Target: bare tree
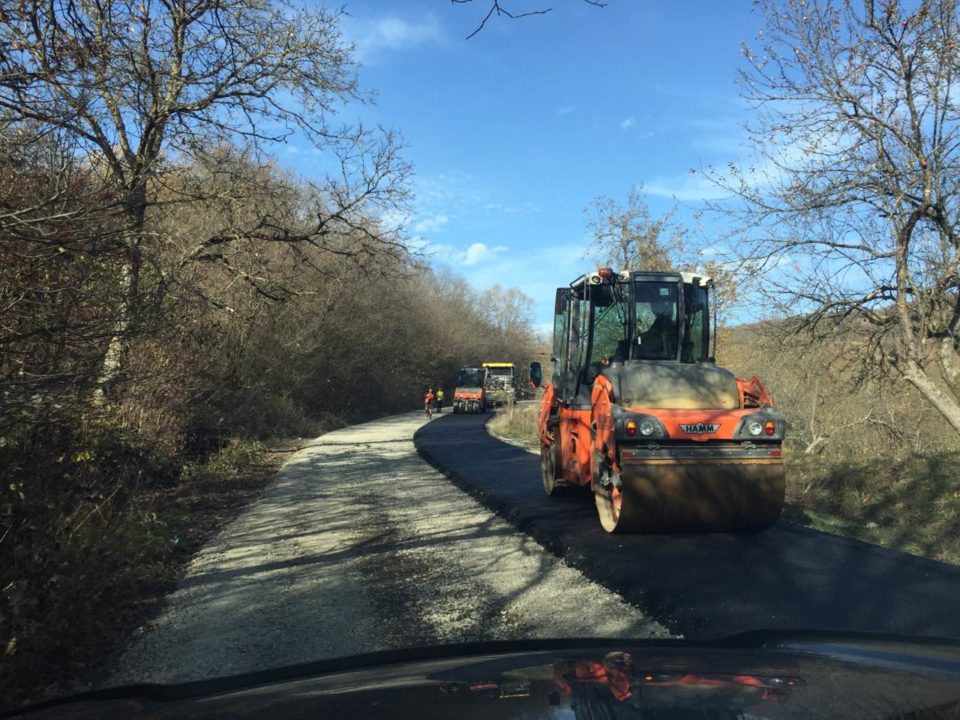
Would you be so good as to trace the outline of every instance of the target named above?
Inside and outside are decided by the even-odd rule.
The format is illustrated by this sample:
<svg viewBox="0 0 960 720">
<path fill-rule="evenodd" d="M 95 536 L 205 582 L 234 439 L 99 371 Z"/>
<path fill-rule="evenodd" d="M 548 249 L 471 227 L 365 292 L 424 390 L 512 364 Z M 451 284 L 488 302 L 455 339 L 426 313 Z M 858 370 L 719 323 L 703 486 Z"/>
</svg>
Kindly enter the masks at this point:
<svg viewBox="0 0 960 720">
<path fill-rule="evenodd" d="M 529 361 L 534 351 L 535 335 L 532 325 L 533 309 L 533 299 L 520 289 L 496 284 L 480 293 L 477 310 L 486 325 L 484 341 L 481 345 L 482 351 L 493 355 L 484 360 L 495 361 L 501 360 L 511 361 L 519 365 Z"/>
<path fill-rule="evenodd" d="M 0 129 L 0 343 L 0 447 L 9 427 L 25 428 L 43 419 L 63 424 L 74 409 L 70 403 L 78 395 L 90 397 L 102 358 L 102 349 L 111 336 L 118 303 L 110 288 L 123 258 L 116 241 L 122 225 L 115 195 L 75 154 L 75 147 L 63 133 L 52 133 L 30 125 Z"/>
<path fill-rule="evenodd" d="M 677 210 L 676 205 L 659 217 L 652 217 L 642 185 L 630 188 L 625 205 L 621 205 L 611 198 L 604 196 L 597 197 L 584 210 L 593 241 L 588 253 L 596 263 L 622 270 L 673 271 L 689 271 L 712 279 L 715 283 L 714 301 L 719 323 L 723 325 L 731 308 L 736 304 L 740 295 L 740 278 L 733 264 L 704 253 L 703 249 L 690 241 L 691 233 L 685 225 L 673 220 Z"/>
<path fill-rule="evenodd" d="M 164 163 L 201 157 L 227 143 L 255 148 L 287 139 L 294 130 L 341 160 L 338 176 L 324 191 L 325 207 L 319 205 L 312 222 L 303 222 L 297 228 L 277 227 L 268 217 L 245 233 L 257 239 L 289 243 L 328 239 L 334 231 L 346 229 L 354 236 L 360 214 L 375 215 L 398 188 L 395 179 L 398 159 L 389 139 L 377 144 L 362 128 L 337 128 L 329 122 L 342 102 L 359 97 L 349 46 L 338 33 L 339 14 L 322 9 L 300 10 L 282 0 L 70 0 L 52 3 L 22 0 L 0 9 L 0 109 L 11 123 L 31 122 L 70 133 L 114 187 L 128 225 L 121 242 L 126 258 L 120 285 L 125 307 L 104 362 L 105 381 L 114 376 L 123 364 L 125 339 L 134 332 L 143 312 L 142 275 L 153 242 L 147 230 L 148 213 L 163 175 Z M 196 258 L 211 262 L 218 254 L 210 249 L 231 241 L 224 236 L 201 241 Z M 373 231 L 369 240 L 393 239 L 388 234 Z"/>
<path fill-rule="evenodd" d="M 764 0 L 756 4 L 767 24 L 754 46 L 744 46 L 745 65 L 739 76 L 745 96 L 759 108 L 755 124 L 749 128 L 758 160 L 753 166 L 713 174 L 740 202 L 721 207 L 739 217 L 740 246 L 756 270 L 767 270 L 761 281 L 784 310 L 803 317 L 794 327 L 813 331 L 814 337 L 839 337 L 874 370 L 887 370 L 912 385 L 960 433 L 960 363 L 957 332 L 960 321 L 960 274 L 958 268 L 960 205 L 960 107 L 956 101 L 960 32 L 956 0 L 923 0 L 906 7 L 895 1 L 811 0 L 786 3 Z"/>
<path fill-rule="evenodd" d="M 596 197 L 584 211 L 593 240 L 590 251 L 598 262 L 614 267 L 619 270 L 631 269 L 657 271 L 675 269 L 678 255 L 681 250 L 686 231 L 682 226 L 673 223 L 675 208 L 658 217 L 651 215 L 642 187 L 635 186 L 630 189 L 624 206 L 619 204 L 613 199 L 605 196 Z"/>
<path fill-rule="evenodd" d="M 494 16 L 512 19 L 518 19 L 532 16 L 545 15 L 553 11 L 550 7 L 527 10 L 513 10 L 501 0 L 484 0 L 490 3 L 486 13 L 479 24 L 466 38 L 470 39 L 483 30 L 489 20 Z M 601 8 L 607 7 L 607 3 L 599 0 L 581 0 L 587 4 Z M 476 0 L 450 0 L 452 4 L 464 5 L 472 3 Z"/>
</svg>

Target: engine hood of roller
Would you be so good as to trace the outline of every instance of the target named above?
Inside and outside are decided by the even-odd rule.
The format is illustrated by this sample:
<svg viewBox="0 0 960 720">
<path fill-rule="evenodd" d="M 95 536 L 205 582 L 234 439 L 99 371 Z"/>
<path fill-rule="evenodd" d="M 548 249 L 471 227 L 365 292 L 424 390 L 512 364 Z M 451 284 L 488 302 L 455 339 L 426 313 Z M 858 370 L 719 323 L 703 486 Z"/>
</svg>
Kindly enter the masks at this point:
<svg viewBox="0 0 960 720">
<path fill-rule="evenodd" d="M 739 394 L 735 375 L 729 371 L 711 364 L 696 364 L 672 362 L 631 361 L 617 362 L 606 367 L 600 372 L 612 382 L 614 402 L 625 407 L 657 409 L 703 409 L 732 410 L 740 407 Z"/>
</svg>

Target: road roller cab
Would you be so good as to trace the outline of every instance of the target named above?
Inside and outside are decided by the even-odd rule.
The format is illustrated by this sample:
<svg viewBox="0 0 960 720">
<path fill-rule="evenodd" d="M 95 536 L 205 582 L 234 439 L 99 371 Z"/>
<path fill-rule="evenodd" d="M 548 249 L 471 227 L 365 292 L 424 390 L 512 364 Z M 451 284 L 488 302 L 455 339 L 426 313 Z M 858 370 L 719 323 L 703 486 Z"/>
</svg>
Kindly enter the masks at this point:
<svg viewBox="0 0 960 720">
<path fill-rule="evenodd" d="M 514 364 L 510 362 L 486 362 L 482 365 L 487 371 L 486 383 L 485 387 L 487 402 L 491 407 L 501 407 L 510 403 L 516 399 L 516 382 L 514 372 Z"/>
<path fill-rule="evenodd" d="M 458 378 L 457 385 L 454 392 L 453 407 L 453 413 L 485 413 L 487 408 L 487 400 L 486 389 L 488 370 L 484 367 L 461 368 Z"/>
<path fill-rule="evenodd" d="M 550 496 L 567 487 L 591 487 L 602 524 L 608 532 L 662 532 L 760 530 L 775 524 L 782 509 L 785 481 L 782 453 L 785 422 L 758 378 L 744 380 L 715 364 L 711 279 L 687 273 L 659 272 L 619 272 L 601 268 L 556 291 L 552 378 L 546 387 L 539 415 L 542 480 Z M 530 377 L 540 377 L 540 367 L 533 364 Z"/>
</svg>

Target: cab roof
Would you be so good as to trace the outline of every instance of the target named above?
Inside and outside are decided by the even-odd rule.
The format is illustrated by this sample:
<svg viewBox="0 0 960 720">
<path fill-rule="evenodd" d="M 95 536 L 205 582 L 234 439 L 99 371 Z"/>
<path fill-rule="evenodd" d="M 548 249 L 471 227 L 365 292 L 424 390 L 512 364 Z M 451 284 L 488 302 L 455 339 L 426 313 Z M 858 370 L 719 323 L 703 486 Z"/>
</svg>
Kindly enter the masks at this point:
<svg viewBox="0 0 960 720">
<path fill-rule="evenodd" d="M 612 271 L 613 275 L 623 282 L 628 281 L 633 273 L 642 273 L 648 276 L 662 275 L 666 277 L 674 277 L 679 276 L 684 284 L 693 285 L 695 279 L 701 285 L 707 285 L 714 279 L 705 274 L 687 271 L 657 271 L 629 270 L 620 272 Z M 571 289 L 586 284 L 593 285 L 602 283 L 599 269 L 580 276 L 570 284 Z"/>
</svg>

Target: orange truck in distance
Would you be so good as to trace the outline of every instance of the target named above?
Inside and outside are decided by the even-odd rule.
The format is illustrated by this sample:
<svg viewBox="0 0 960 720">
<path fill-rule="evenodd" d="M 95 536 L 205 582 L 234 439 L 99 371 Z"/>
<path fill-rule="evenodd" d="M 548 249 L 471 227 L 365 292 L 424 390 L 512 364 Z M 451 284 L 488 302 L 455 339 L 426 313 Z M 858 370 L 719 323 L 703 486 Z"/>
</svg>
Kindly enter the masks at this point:
<svg viewBox="0 0 960 720">
<path fill-rule="evenodd" d="M 453 400 L 453 413 L 485 413 L 487 409 L 487 400 L 486 389 L 488 370 L 484 367 L 465 367 L 460 370 Z"/>
</svg>

